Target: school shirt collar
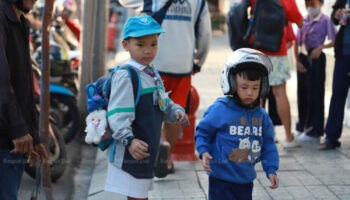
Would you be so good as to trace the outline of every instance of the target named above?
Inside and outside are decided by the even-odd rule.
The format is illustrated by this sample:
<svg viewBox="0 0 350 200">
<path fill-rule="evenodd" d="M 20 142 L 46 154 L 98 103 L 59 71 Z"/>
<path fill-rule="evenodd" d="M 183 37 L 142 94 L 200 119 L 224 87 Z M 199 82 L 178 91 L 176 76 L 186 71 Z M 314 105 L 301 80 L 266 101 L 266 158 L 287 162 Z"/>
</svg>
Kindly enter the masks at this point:
<svg viewBox="0 0 350 200">
<path fill-rule="evenodd" d="M 312 20 L 311 21 L 308 15 L 307 17 L 307 21 L 314 22 L 319 22 L 321 19 L 323 15 L 323 13 L 321 12 L 316 16 L 318 17 L 316 17 Z"/>
<path fill-rule="evenodd" d="M 136 68 L 141 71 L 143 71 L 146 67 L 150 67 L 152 70 L 154 67 L 152 65 L 146 66 L 139 63 L 133 59 L 130 59 L 130 60 L 125 63 L 129 65 L 130 65 Z"/>
</svg>

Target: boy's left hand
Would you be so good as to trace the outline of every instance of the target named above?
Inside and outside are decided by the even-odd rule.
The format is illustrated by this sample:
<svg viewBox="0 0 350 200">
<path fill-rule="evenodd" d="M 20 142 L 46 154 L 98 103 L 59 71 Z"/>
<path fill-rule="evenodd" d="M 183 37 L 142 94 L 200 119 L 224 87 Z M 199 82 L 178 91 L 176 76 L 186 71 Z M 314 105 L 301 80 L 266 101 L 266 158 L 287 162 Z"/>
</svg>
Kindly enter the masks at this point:
<svg viewBox="0 0 350 200">
<path fill-rule="evenodd" d="M 189 125 L 189 121 L 187 116 L 184 112 L 180 111 L 176 111 L 175 115 L 177 120 L 181 125 L 183 127 L 188 127 Z"/>
<path fill-rule="evenodd" d="M 271 183 L 271 184 L 270 188 L 273 189 L 274 189 L 278 188 L 279 184 L 279 182 L 278 178 L 276 174 L 269 174 L 269 179 Z"/>
<path fill-rule="evenodd" d="M 318 46 L 320 47 L 315 48 L 312 52 L 310 56 L 311 59 L 318 59 L 320 57 L 322 50 L 322 46 Z"/>
</svg>

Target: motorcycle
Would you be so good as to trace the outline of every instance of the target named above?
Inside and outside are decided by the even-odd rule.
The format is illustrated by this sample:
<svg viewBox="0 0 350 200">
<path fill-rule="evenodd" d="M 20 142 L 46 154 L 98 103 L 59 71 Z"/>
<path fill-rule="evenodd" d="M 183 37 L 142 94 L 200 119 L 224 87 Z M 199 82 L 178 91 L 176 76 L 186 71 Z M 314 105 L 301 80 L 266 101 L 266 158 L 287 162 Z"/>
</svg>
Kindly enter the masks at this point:
<svg viewBox="0 0 350 200">
<path fill-rule="evenodd" d="M 50 118 L 49 131 L 49 146 L 48 150 L 49 156 L 49 162 L 51 170 L 51 178 L 52 182 L 57 181 L 64 173 L 66 167 L 66 163 L 67 157 L 65 143 L 62 135 L 55 122 L 53 118 L 50 113 L 49 120 Z M 33 82 L 34 86 L 35 100 L 37 107 L 38 112 L 40 112 L 39 104 L 40 98 L 40 91 L 39 86 L 38 79 L 41 75 L 40 70 L 33 62 Z M 35 179 L 37 172 L 36 167 L 30 167 L 28 164 L 25 169 L 26 173 L 34 179 Z"/>
</svg>

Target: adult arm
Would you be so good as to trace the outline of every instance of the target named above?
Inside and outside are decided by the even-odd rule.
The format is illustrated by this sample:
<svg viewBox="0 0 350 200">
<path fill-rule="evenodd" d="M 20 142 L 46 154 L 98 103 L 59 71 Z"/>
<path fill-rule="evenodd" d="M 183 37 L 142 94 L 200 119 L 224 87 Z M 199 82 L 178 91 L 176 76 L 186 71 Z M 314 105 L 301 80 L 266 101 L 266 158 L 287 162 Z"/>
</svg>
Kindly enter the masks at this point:
<svg viewBox="0 0 350 200">
<path fill-rule="evenodd" d="M 332 5 L 333 10 L 331 16 L 331 18 L 333 22 L 335 25 L 339 25 L 339 21 L 340 17 L 339 16 L 339 11 L 340 13 L 343 8 L 344 10 L 346 0 L 337 0 L 333 6 Z"/>
<path fill-rule="evenodd" d="M 208 8 L 207 1 L 203 0 L 199 2 L 201 2 L 199 14 L 200 12 L 200 14 L 197 18 L 195 24 L 195 35 L 196 39 L 195 43 L 194 66 L 193 65 L 194 69 L 195 72 L 199 72 L 201 68 L 205 61 L 209 51 L 211 39 L 211 26 L 209 12 Z"/>
</svg>

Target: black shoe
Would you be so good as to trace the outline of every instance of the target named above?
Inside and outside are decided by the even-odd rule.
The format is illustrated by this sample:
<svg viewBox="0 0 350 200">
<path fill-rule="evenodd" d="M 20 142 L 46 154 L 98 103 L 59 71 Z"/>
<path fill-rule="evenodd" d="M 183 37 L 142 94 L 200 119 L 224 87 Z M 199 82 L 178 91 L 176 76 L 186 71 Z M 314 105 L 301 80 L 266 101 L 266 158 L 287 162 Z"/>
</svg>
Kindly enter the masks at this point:
<svg viewBox="0 0 350 200">
<path fill-rule="evenodd" d="M 326 150 L 324 151 L 329 150 L 333 150 L 341 146 L 341 143 L 339 142 L 333 142 L 325 141 L 325 142 L 319 145 L 318 148 L 320 150 Z"/>
<path fill-rule="evenodd" d="M 155 176 L 159 178 L 164 178 L 169 172 L 167 171 L 169 171 L 167 167 L 167 152 L 168 147 L 165 145 L 161 144 L 159 148 L 159 152 L 158 157 L 156 162 L 155 171 Z"/>
</svg>

